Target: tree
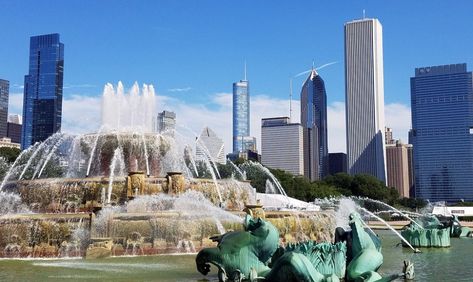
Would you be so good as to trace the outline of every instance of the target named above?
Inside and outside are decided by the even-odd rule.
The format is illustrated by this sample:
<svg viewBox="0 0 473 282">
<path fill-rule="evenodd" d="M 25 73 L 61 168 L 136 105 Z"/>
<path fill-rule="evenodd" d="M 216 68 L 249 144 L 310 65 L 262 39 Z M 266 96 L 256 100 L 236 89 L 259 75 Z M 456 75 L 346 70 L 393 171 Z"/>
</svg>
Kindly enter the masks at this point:
<svg viewBox="0 0 473 282">
<path fill-rule="evenodd" d="M 2 157 L 7 161 L 10 163 L 13 163 L 19 155 L 21 152 L 21 150 L 17 148 L 7 147 L 0 147 L 0 157 Z"/>
</svg>

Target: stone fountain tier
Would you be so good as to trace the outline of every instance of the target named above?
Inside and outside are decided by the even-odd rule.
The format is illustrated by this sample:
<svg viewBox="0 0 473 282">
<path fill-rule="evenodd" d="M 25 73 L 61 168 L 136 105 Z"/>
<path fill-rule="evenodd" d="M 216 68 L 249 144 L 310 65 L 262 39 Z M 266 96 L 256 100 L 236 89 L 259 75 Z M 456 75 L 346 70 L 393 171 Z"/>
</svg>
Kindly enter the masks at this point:
<svg viewBox="0 0 473 282">
<path fill-rule="evenodd" d="M 127 177 L 119 176 L 114 177 L 111 186 L 109 177 L 71 178 L 41 179 L 13 181 L 6 183 L 2 190 L 20 195 L 22 202 L 28 206 L 33 212 L 50 213 L 86 212 L 100 210 L 103 206 L 120 205 L 139 196 L 165 193 L 171 195 L 179 195 L 188 190 L 194 190 L 203 193 L 206 198 L 216 205 L 221 205 L 219 193 L 224 201 L 223 206 L 230 210 L 243 210 L 244 204 L 254 198 L 254 192 L 249 183 L 230 180 L 192 179 L 188 180 L 179 172 L 170 172 L 164 177 L 147 177 L 144 171 L 131 171 Z"/>
<path fill-rule="evenodd" d="M 74 214 L 14 214 L 2 215 L 0 218 L 0 257 L 28 257 L 32 258 L 51 257 L 70 257 L 83 256 L 85 253 L 85 249 L 89 243 L 89 235 L 88 231 L 91 227 L 93 214 L 80 213 Z"/>
<path fill-rule="evenodd" d="M 242 230 L 241 221 L 233 219 L 219 220 L 212 216 L 201 216 L 197 217 L 190 211 L 167 210 L 156 212 L 116 212 L 97 216 L 93 213 L 57 214 L 25 214 L 5 215 L 0 218 L 0 257 L 49 257 L 82 256 L 89 258 L 99 258 L 111 256 L 130 255 L 149 255 L 171 253 L 194 253 L 205 247 L 213 247 L 217 244 L 209 238 L 228 230 Z M 270 222 L 278 229 L 280 243 L 284 245 L 310 240 L 323 241 L 333 241 L 332 231 L 334 219 L 332 214 L 323 212 L 273 211 L 266 211 L 263 215 L 266 220 Z M 236 219 L 243 218 L 246 212 L 231 212 Z"/>
</svg>

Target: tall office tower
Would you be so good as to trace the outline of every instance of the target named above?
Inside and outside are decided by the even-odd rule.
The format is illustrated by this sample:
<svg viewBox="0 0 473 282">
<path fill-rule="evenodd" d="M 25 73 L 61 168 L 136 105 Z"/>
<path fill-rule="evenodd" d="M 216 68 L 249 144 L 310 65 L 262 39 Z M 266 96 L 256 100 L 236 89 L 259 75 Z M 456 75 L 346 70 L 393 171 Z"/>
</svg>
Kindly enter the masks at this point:
<svg viewBox="0 0 473 282">
<path fill-rule="evenodd" d="M 64 45 L 60 41 L 59 34 L 47 34 L 49 35 L 32 36 L 30 40 L 29 74 L 25 76 L 24 91 L 22 140 L 21 145 L 22 149 L 25 149 L 39 141 L 43 141 L 61 129 L 62 108 L 63 86 L 64 54 Z"/>
<path fill-rule="evenodd" d="M 466 64 L 449 65 L 415 68 L 415 76 L 411 78 L 411 94 L 412 128 L 411 138 L 414 149 L 414 161 L 416 197 L 427 199 L 431 201 L 446 201 L 451 202 L 463 200 L 473 202 L 473 103 L 472 72 L 468 72 Z"/>
<path fill-rule="evenodd" d="M 170 111 L 165 110 L 162 112 L 158 113 L 157 122 L 157 132 L 162 133 L 166 133 L 171 135 L 174 136 L 174 132 L 176 123 L 176 115 L 175 113 Z"/>
<path fill-rule="evenodd" d="M 395 144 L 395 140 L 393 139 L 393 135 L 392 128 L 386 127 L 385 128 L 385 144 Z"/>
<path fill-rule="evenodd" d="M 304 175 L 303 148 L 303 130 L 301 124 L 297 123 L 290 123 L 289 117 L 278 117 L 276 118 L 266 118 L 262 119 L 261 136 L 261 160 L 262 164 L 268 167 L 276 169 L 281 169 L 296 175 Z"/>
<path fill-rule="evenodd" d="M 249 87 L 249 83 L 246 77 L 246 65 L 245 68 L 245 78 L 237 82 L 233 83 L 233 153 L 236 154 L 250 150 L 251 151 L 256 152 L 256 140 L 254 137 L 250 137 L 250 106 Z"/>
<path fill-rule="evenodd" d="M 408 144 L 404 144 L 398 140 L 392 143 L 386 144 L 386 152 L 387 174 L 387 183 L 388 187 L 392 187 L 396 188 L 400 195 L 400 197 L 410 197 L 410 190 L 411 178 L 409 160 L 409 147 L 412 148 L 412 145 Z"/>
<path fill-rule="evenodd" d="M 7 137 L 10 138 L 12 143 L 15 143 L 20 144 L 21 142 L 22 116 L 20 115 L 14 114 L 8 116 L 7 129 Z"/>
<path fill-rule="evenodd" d="M 0 80 L 0 138 L 3 137 L 7 137 L 7 126 L 8 112 L 9 90 L 9 81 L 1 79 Z"/>
<path fill-rule="evenodd" d="M 225 164 L 226 162 L 225 156 L 224 143 L 221 138 L 218 137 L 214 131 L 207 127 L 205 127 L 202 131 L 200 135 L 196 140 L 196 160 L 210 160 L 218 163 Z"/>
<path fill-rule="evenodd" d="M 347 157 L 345 153 L 340 152 L 338 153 L 329 153 L 329 175 L 333 175 L 337 173 L 347 173 Z"/>
<path fill-rule="evenodd" d="M 385 161 L 384 130 L 384 91 L 383 68 L 382 27 L 378 19 L 362 19 L 349 22 L 345 24 L 345 74 L 346 108 L 347 148 L 347 154 L 348 170 L 350 174 L 370 174 L 385 182 L 385 171 L 386 165 Z"/>
<path fill-rule="evenodd" d="M 301 122 L 303 129 L 304 159 L 304 175 L 311 180 L 318 180 L 328 175 L 329 163 L 327 133 L 327 101 L 325 87 L 323 79 L 318 74 L 314 68 L 303 85 L 301 92 Z"/>
</svg>

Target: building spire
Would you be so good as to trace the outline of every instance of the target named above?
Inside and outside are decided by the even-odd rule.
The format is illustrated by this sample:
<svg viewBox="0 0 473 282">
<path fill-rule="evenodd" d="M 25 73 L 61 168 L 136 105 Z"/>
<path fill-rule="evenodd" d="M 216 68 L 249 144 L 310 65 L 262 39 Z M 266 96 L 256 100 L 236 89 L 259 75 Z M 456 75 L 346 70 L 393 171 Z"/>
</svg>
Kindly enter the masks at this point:
<svg viewBox="0 0 473 282">
<path fill-rule="evenodd" d="M 363 10 L 363 19 L 367 18 L 366 17 L 366 12 L 364 8 Z"/>
<path fill-rule="evenodd" d="M 292 78 L 290 78 L 290 95 L 289 99 L 290 97 L 289 104 L 289 121 L 292 122 L 292 99 L 293 91 L 292 82 Z"/>
<path fill-rule="evenodd" d="M 246 59 L 244 62 L 244 81 L 247 81 L 247 72 Z"/>
</svg>

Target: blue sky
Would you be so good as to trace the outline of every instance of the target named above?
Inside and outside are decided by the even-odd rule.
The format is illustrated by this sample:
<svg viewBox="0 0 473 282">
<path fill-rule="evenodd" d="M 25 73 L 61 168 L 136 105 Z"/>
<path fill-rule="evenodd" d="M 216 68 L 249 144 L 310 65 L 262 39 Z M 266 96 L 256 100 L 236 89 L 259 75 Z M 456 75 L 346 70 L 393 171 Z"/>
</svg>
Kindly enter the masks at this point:
<svg viewBox="0 0 473 282">
<path fill-rule="evenodd" d="M 159 94 L 188 103 L 199 103 L 211 109 L 218 106 L 213 103 L 216 93 L 230 93 L 234 82 L 243 77 L 243 61 L 247 60 L 251 96 L 263 95 L 277 99 L 287 99 L 290 77 L 311 67 L 313 59 L 316 66 L 331 62 L 339 62 L 320 71 L 325 81 L 329 103 L 344 102 L 344 88 L 343 23 L 361 17 L 364 8 L 368 17 L 377 17 L 383 25 L 385 96 L 386 104 L 398 103 L 409 107 L 409 77 L 413 75 L 414 67 L 466 62 L 471 70 L 473 65 L 473 36 L 472 27 L 473 1 L 206 1 L 0 1 L 2 38 L 0 46 L 0 77 L 11 81 L 10 93 L 22 93 L 20 86 L 28 69 L 29 36 L 57 32 L 65 46 L 64 99 L 80 96 L 100 96 L 104 83 L 122 80 L 127 87 L 135 81 L 154 84 Z M 294 82 L 294 92 L 297 100 L 303 77 Z"/>
</svg>

